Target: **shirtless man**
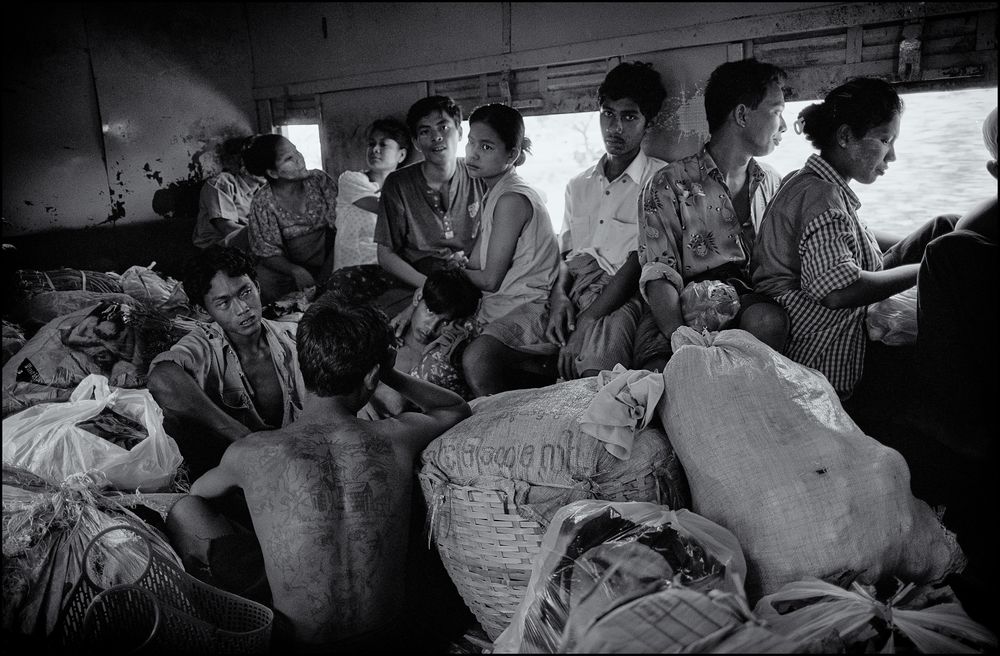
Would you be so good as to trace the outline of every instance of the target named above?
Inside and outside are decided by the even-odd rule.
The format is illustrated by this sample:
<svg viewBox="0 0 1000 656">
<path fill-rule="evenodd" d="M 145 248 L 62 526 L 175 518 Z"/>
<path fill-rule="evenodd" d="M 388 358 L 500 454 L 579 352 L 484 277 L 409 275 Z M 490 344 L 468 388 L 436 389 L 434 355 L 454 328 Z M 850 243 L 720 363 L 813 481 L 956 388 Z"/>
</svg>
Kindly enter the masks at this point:
<svg viewBox="0 0 1000 656">
<path fill-rule="evenodd" d="M 239 487 L 244 491 L 263 556 L 276 614 L 275 642 L 301 651 L 380 650 L 399 635 L 413 468 L 416 457 L 430 441 L 472 413 L 460 396 L 395 370 L 394 335 L 383 314 L 369 306 L 350 307 L 316 304 L 302 317 L 298 334 L 299 361 L 306 386 L 305 406 L 297 421 L 281 430 L 252 434 L 228 447 L 220 465 L 193 483 L 190 495 L 176 504 L 167 523 L 175 532 L 186 524 L 207 527 L 210 519 L 207 501 Z M 367 421 L 356 416 L 381 381 L 423 409 L 422 413 L 408 412 L 387 420 Z M 197 538 L 210 538 L 213 533 L 202 529 Z M 222 519 L 217 534 L 228 531 Z"/>
<path fill-rule="evenodd" d="M 304 388 L 296 357 L 295 341 L 296 324 L 262 319 L 259 288 L 256 282 L 256 270 L 249 256 L 235 248 L 214 246 L 197 253 L 184 280 L 184 287 L 191 300 L 205 309 L 214 323 L 201 325 L 151 362 L 148 388 L 164 413 L 165 430 L 176 440 L 187 463 L 192 480 L 217 464 L 228 445 L 252 432 L 285 426 L 295 419 L 302 406 Z"/>
</svg>

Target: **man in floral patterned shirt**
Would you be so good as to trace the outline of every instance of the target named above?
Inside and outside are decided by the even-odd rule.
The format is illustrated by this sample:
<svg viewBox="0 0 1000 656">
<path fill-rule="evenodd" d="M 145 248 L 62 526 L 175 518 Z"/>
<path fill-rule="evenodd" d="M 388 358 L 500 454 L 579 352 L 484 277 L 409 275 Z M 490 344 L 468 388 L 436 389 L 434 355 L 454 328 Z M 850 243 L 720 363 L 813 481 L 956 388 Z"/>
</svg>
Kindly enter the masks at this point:
<svg viewBox="0 0 1000 656">
<path fill-rule="evenodd" d="M 713 71 L 705 91 L 705 103 L 711 139 L 698 153 L 672 163 L 658 171 L 644 187 L 639 202 L 638 256 L 642 269 L 639 288 L 647 303 L 637 331 L 633 360 L 635 368 L 661 369 L 671 355 L 670 336 L 683 322 L 679 297 L 687 283 L 718 279 L 732 285 L 740 296 L 741 309 L 735 323 L 780 352 L 788 334 L 788 317 L 778 305 L 763 295 L 753 294 L 749 284 L 749 261 L 757 231 L 767 203 L 780 185 L 780 176 L 774 169 L 753 159 L 771 153 L 787 128 L 782 116 L 784 97 L 781 86 L 786 74 L 778 67 L 751 59 L 723 64 Z"/>
</svg>

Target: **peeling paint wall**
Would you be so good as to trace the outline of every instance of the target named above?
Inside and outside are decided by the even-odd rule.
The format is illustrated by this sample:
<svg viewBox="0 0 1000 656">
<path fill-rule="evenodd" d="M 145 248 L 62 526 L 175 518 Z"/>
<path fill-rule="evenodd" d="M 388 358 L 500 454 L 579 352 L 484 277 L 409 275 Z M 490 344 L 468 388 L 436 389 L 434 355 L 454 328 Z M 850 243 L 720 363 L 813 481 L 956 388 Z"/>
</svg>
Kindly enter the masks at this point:
<svg viewBox="0 0 1000 656">
<path fill-rule="evenodd" d="M 4 45 L 4 78 L 2 104 L 2 169 L 4 236 L 72 226 L 96 225 L 108 215 L 108 181 L 104 166 L 99 114 L 88 54 L 82 7 L 68 4 L 62 12 L 48 12 L 44 21 L 28 19 L 18 24 L 16 35 L 9 22 Z"/>
<path fill-rule="evenodd" d="M 203 178 L 220 170 L 216 149 L 228 137 L 255 132 L 251 58 L 243 4 L 239 3 L 125 3 L 119 4 L 71 4 L 23 8 L 16 35 L 5 41 L 3 136 L 3 204 L 5 237 L 55 230 L 143 224 L 167 218 L 194 219 L 198 188 Z"/>
</svg>

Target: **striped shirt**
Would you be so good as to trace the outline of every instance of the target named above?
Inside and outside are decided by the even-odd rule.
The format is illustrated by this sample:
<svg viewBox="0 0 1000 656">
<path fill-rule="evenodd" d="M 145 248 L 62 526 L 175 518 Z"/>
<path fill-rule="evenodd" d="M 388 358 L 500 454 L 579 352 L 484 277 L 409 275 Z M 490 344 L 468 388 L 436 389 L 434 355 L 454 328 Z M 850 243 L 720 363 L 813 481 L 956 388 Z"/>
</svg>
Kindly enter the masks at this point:
<svg viewBox="0 0 1000 656">
<path fill-rule="evenodd" d="M 867 339 L 864 325 L 866 306 L 830 310 L 820 303 L 830 292 L 848 287 L 859 279 L 861 271 L 882 270 L 882 254 L 873 234 L 857 214 L 861 202 L 840 175 L 818 155 L 811 155 L 803 168 L 786 180 L 767 208 L 756 240 L 752 262 L 752 282 L 755 290 L 772 296 L 790 314 L 791 336 L 785 353 L 793 360 L 822 372 L 842 398 L 848 397 L 861 376 Z"/>
</svg>

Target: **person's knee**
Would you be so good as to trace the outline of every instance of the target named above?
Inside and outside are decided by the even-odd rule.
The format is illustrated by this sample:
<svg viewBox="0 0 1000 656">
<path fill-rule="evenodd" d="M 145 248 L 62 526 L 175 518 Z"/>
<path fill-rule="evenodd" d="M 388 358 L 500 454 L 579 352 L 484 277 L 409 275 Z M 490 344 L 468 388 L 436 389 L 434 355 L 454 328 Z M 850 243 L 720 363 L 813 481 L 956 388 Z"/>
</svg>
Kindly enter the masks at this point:
<svg viewBox="0 0 1000 656">
<path fill-rule="evenodd" d="M 746 308 L 740 320 L 740 328 L 750 333 L 779 353 L 783 351 L 790 329 L 790 322 L 786 311 L 779 305 L 768 303 L 758 303 Z"/>
<path fill-rule="evenodd" d="M 961 217 L 959 214 L 943 214 L 933 218 L 932 220 L 933 230 L 935 234 L 941 234 L 941 235 L 952 232 Z"/>
<path fill-rule="evenodd" d="M 480 336 L 469 343 L 462 354 L 462 369 L 467 382 L 477 394 L 483 382 L 488 380 L 493 372 L 496 356 L 495 349 L 489 336 Z"/>
<path fill-rule="evenodd" d="M 198 496 L 192 495 L 185 495 L 175 502 L 170 509 L 166 518 L 166 526 L 168 535 L 172 540 L 174 535 L 179 535 L 188 531 L 192 526 L 203 522 L 205 517 L 212 515 L 214 512 L 206 500 Z"/>
<path fill-rule="evenodd" d="M 480 396 L 504 390 L 503 381 L 505 370 L 514 363 L 509 361 L 510 350 L 494 337 L 487 335 L 482 335 L 468 344 L 462 355 L 462 364 L 463 372 L 466 382 L 476 396 Z"/>
</svg>

